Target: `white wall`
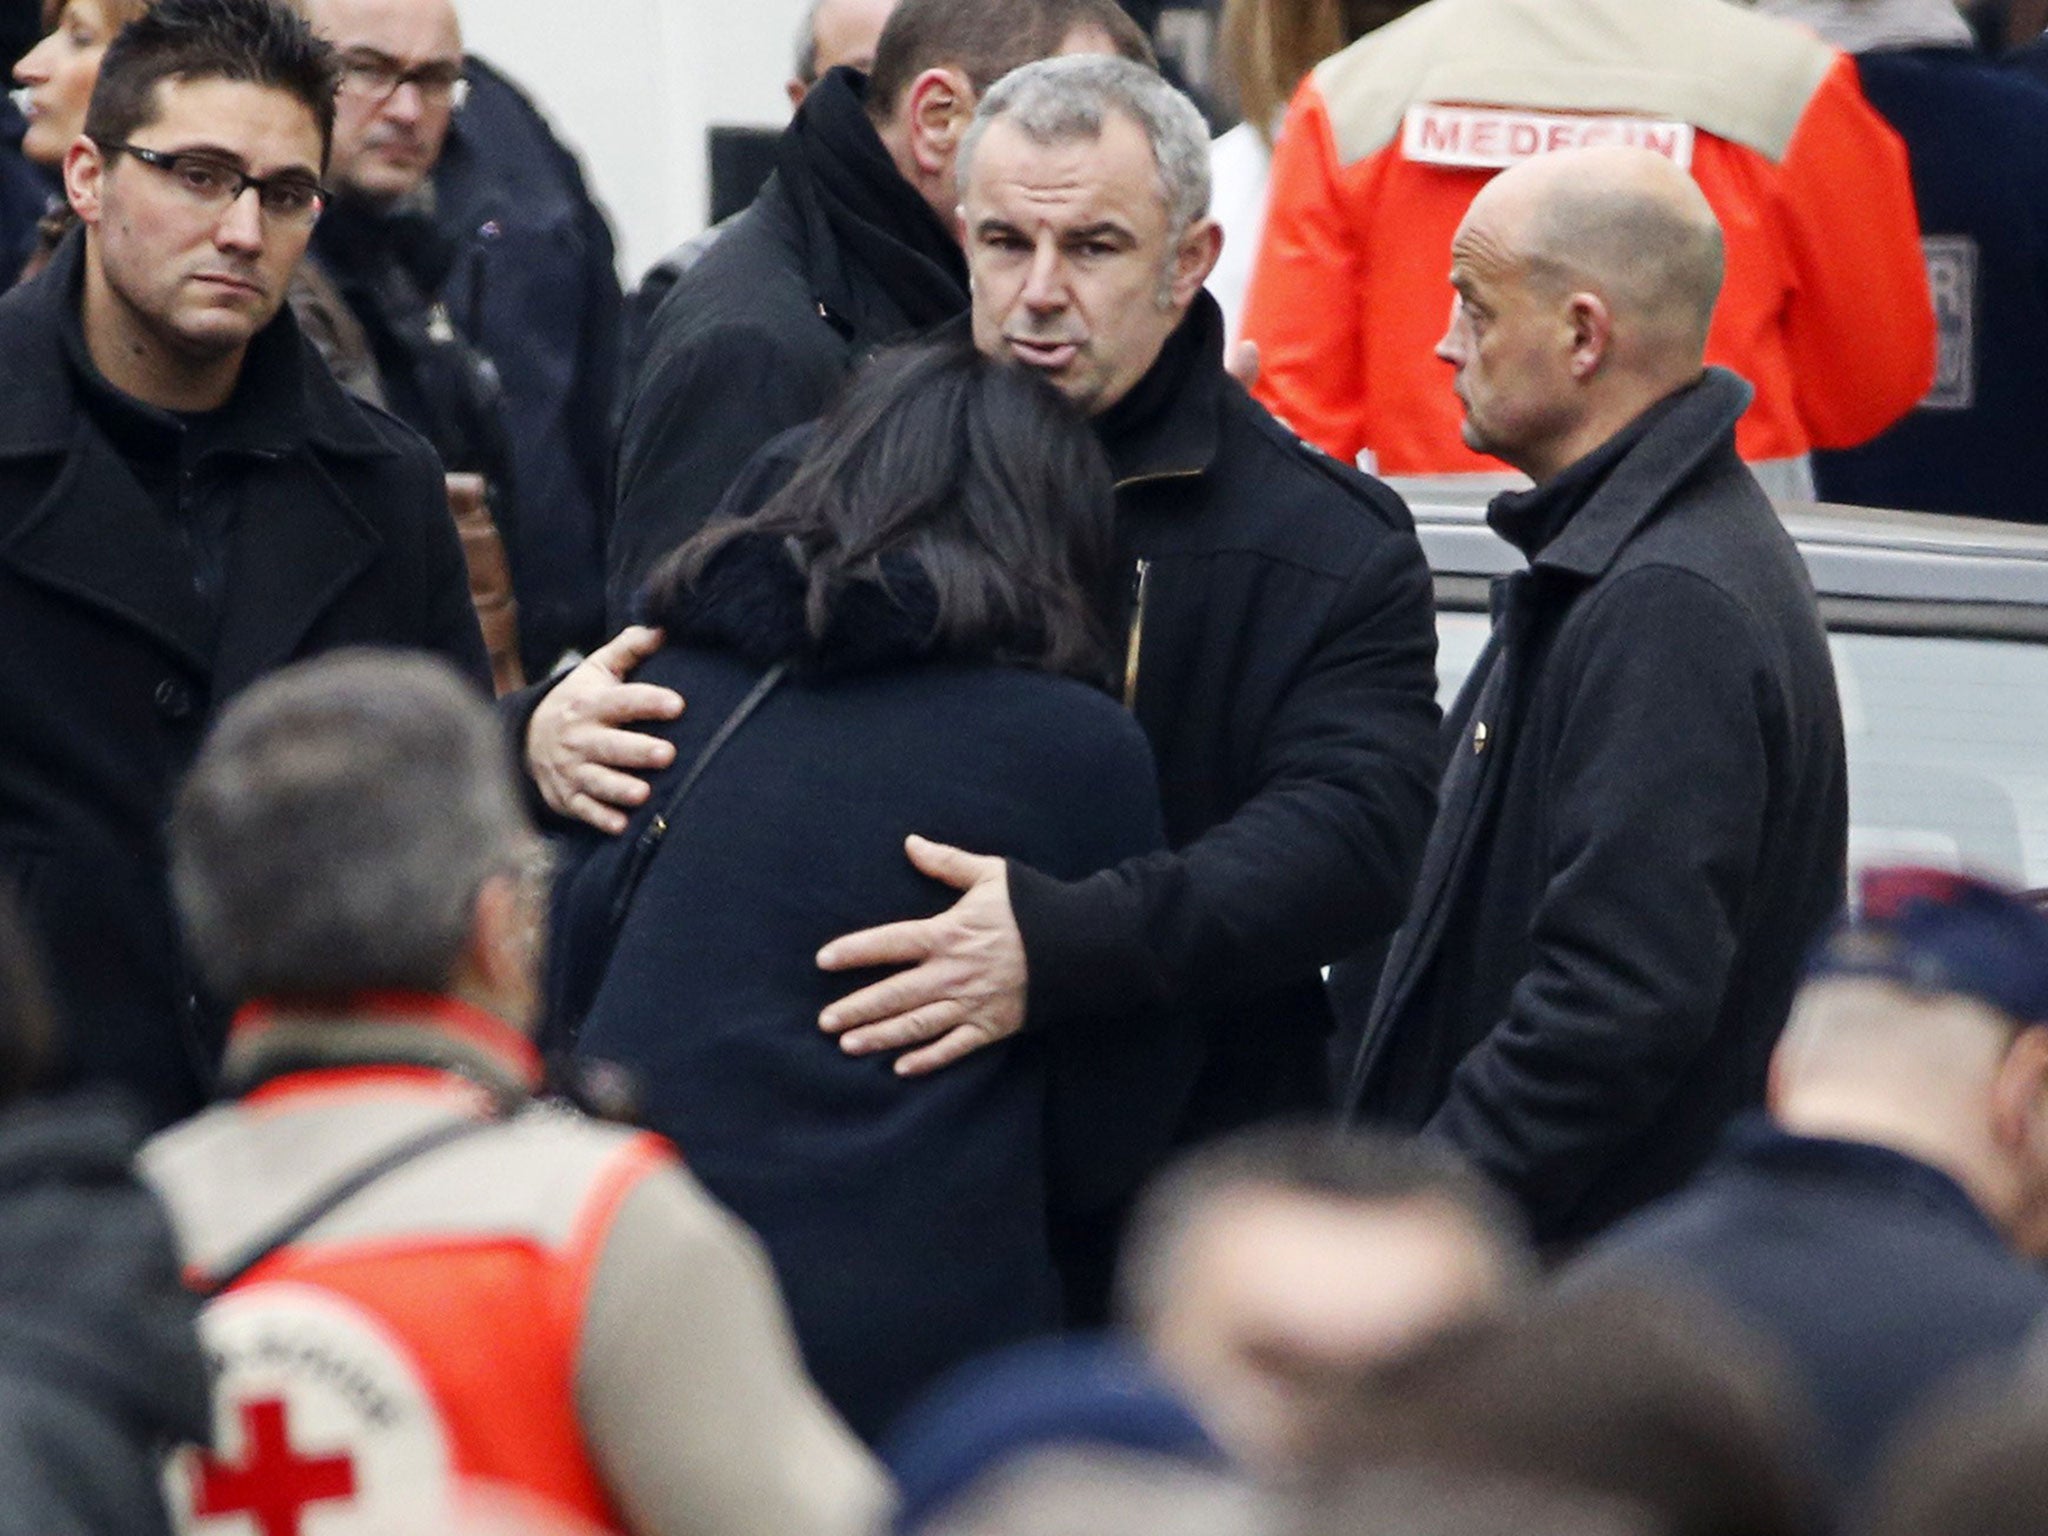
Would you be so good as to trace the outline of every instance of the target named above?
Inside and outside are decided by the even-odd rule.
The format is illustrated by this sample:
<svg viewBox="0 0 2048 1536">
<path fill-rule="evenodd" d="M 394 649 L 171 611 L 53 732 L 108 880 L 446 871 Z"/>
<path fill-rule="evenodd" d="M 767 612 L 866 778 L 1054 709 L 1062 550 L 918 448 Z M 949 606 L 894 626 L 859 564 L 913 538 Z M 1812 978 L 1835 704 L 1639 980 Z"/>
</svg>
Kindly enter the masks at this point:
<svg viewBox="0 0 2048 1536">
<path fill-rule="evenodd" d="M 709 182 L 704 133 L 711 124 L 780 124 L 788 114 L 782 86 L 789 73 L 791 44 L 805 0 L 457 0 L 467 46 L 517 81 L 547 112 L 559 136 L 580 155 L 594 191 L 609 213 L 619 242 L 621 274 L 629 284 L 666 251 L 704 226 Z"/>
</svg>

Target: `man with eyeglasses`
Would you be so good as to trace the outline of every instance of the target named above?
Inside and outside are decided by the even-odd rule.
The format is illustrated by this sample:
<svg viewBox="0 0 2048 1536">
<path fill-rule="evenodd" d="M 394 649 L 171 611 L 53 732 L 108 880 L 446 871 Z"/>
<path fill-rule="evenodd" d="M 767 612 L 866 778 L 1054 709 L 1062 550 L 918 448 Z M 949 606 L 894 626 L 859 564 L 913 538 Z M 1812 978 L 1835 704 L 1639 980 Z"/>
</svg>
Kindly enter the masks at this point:
<svg viewBox="0 0 2048 1536">
<path fill-rule="evenodd" d="M 466 54 L 451 0 L 307 0 L 306 13 L 344 62 L 331 177 L 337 198 L 314 241 L 314 254 L 369 334 L 390 408 L 435 443 L 451 470 L 477 470 L 493 484 L 495 513 L 507 542 L 517 600 L 520 651 L 528 677 L 544 676 L 567 650 L 589 650 L 602 636 L 602 506 L 608 474 L 622 339 L 622 305 L 611 232 L 583 185 L 580 169 L 513 84 Z"/>
<path fill-rule="evenodd" d="M 481 347 L 454 319 L 443 295 L 458 253 L 436 225 L 426 187 L 462 92 L 462 43 L 452 7 L 443 0 L 316 0 L 302 7 L 317 32 L 339 53 L 340 77 L 328 179 L 334 195 L 311 244 L 310 278 L 293 297 L 302 322 L 314 333 L 336 303 L 361 332 L 375 385 L 363 394 L 427 437 L 450 473 L 483 477 L 491 517 L 506 538 L 516 596 L 528 566 L 514 540 L 524 499 L 519 493 L 500 375 Z M 554 657 L 533 658 L 543 668 Z"/>
<path fill-rule="evenodd" d="M 224 1023 L 183 960 L 168 898 L 162 828 L 170 798 L 216 709 L 255 679 L 294 658 L 347 645 L 407 645 L 439 652 L 484 686 L 489 673 L 435 456 L 415 434 L 345 395 L 304 339 L 284 299 L 328 195 L 323 180 L 335 106 L 333 55 L 298 16 L 273 0 L 163 0 L 108 48 L 82 133 L 64 159 L 65 193 L 82 221 L 41 277 L 0 298 L 0 655 L 0 882 L 12 884 L 47 951 L 66 1021 L 58 1079 L 108 1081 L 130 1089 L 159 1124 L 194 1110 L 209 1096 Z"/>
</svg>

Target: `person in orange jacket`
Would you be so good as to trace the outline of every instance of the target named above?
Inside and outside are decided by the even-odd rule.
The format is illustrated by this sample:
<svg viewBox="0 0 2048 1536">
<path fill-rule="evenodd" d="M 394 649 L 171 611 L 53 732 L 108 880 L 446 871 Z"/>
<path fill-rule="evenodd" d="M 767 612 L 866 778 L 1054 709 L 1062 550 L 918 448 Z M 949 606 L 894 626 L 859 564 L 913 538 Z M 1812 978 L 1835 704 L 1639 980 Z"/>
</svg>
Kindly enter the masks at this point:
<svg viewBox="0 0 2048 1536">
<path fill-rule="evenodd" d="M 1599 143 L 1646 144 L 1691 170 L 1728 236 L 1727 276 L 1706 353 L 1753 384 L 1757 399 L 1738 427 L 1738 450 L 1776 494 L 1811 495 L 1807 452 L 1865 442 L 1914 406 L 1934 379 L 1935 330 L 1904 146 L 1863 97 L 1854 61 L 1801 30 L 1717 0 L 1433 0 L 1319 64 L 1294 97 L 1275 152 L 1271 208 L 1249 295 L 1245 335 L 1259 347 L 1258 398 L 1306 438 L 1347 462 L 1363 460 L 1385 475 L 1436 475 L 1500 470 L 1460 439 L 1461 411 L 1432 354 L 1450 303 L 1443 253 L 1474 195 L 1500 169 L 1546 151 Z"/>
<path fill-rule="evenodd" d="M 209 978 L 240 1003 L 224 1064 L 231 1097 L 149 1142 L 140 1165 L 171 1211 L 190 1287 L 207 1298 L 199 1332 L 213 1365 L 213 1444 L 180 1450 L 166 1480 L 176 1528 L 183 1533 L 449 1528 L 456 1509 L 494 1489 L 602 1531 L 649 1536 L 866 1536 L 891 1502 L 886 1476 L 811 1385 L 760 1242 L 702 1190 L 663 1138 L 538 1103 L 539 1059 L 525 1032 L 535 1013 L 544 869 L 490 710 L 446 664 L 425 656 L 360 651 L 319 658 L 256 683 L 225 712 L 180 794 L 173 835 L 174 880 L 186 933 Z"/>
</svg>

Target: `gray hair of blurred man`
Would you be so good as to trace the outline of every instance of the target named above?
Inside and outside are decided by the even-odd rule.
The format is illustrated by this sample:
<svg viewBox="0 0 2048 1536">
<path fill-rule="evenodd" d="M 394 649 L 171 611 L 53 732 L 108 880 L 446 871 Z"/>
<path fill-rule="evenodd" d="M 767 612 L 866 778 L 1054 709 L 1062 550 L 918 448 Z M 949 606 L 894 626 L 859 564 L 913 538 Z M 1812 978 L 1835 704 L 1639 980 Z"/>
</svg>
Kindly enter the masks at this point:
<svg viewBox="0 0 2048 1536">
<path fill-rule="evenodd" d="M 256 683 L 222 713 L 178 796 L 171 829 L 173 889 L 192 952 L 209 984 L 227 999 L 318 999 L 377 989 L 440 990 L 450 982 L 472 932 L 477 898 L 488 878 L 536 869 L 538 842 L 527 821 L 503 732 L 487 702 L 445 660 L 414 653 L 352 649 L 295 665 Z"/>
<path fill-rule="evenodd" d="M 819 74 L 819 53 L 816 26 L 818 15 L 826 0 L 811 0 L 803 9 L 795 35 L 792 59 L 792 78 L 807 85 L 815 83 Z"/>
<path fill-rule="evenodd" d="M 1181 1243 L 1203 1213 L 1235 1193 L 1273 1191 L 1331 1203 L 1364 1206 L 1431 1204 L 1457 1214 L 1488 1244 L 1504 1278 L 1516 1286 L 1534 1282 L 1537 1273 L 1524 1222 L 1503 1195 L 1451 1150 L 1435 1142 L 1380 1133 L 1340 1131 L 1322 1121 L 1279 1121 L 1247 1129 L 1193 1150 L 1169 1166 L 1143 1193 L 1127 1227 L 1118 1264 L 1116 1299 L 1120 1320 L 1142 1335 L 1161 1312 Z"/>
<path fill-rule="evenodd" d="M 1076 55 L 1045 59 L 1013 70 L 983 96 L 958 156 L 956 173 L 963 196 L 979 142 L 993 122 L 1007 121 L 1040 146 L 1100 138 L 1108 118 L 1120 114 L 1144 129 L 1153 156 L 1161 197 L 1169 217 L 1168 259 L 1188 230 L 1207 213 L 1211 194 L 1211 148 L 1206 123 L 1190 99 L 1153 70 L 1114 56 Z"/>
</svg>

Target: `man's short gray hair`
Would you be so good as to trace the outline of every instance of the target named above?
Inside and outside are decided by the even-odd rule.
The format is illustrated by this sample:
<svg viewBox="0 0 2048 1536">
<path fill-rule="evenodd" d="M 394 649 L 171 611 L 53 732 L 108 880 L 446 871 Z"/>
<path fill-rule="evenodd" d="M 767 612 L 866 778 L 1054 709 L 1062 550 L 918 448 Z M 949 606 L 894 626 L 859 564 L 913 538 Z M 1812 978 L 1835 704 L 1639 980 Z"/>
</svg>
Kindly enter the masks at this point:
<svg viewBox="0 0 2048 1536">
<path fill-rule="evenodd" d="M 1109 117 L 1118 113 L 1138 124 L 1146 134 L 1157 169 L 1161 195 L 1169 216 L 1169 237 L 1175 242 L 1208 211 L 1211 190 L 1210 147 L 1206 124 L 1193 102 L 1154 71 L 1114 56 L 1072 55 L 1041 60 L 1018 68 L 1002 78 L 984 95 L 958 155 L 957 177 L 963 195 L 979 143 L 991 123 L 1007 119 L 1035 144 L 1046 145 L 1099 138 Z"/>
<path fill-rule="evenodd" d="M 442 990 L 452 978 L 472 930 L 477 894 L 490 875 L 522 869 L 535 849 L 501 728 L 485 700 L 445 660 L 401 651 L 342 651 L 285 669 L 250 688 L 223 713 L 178 796 L 171 832 L 173 888 L 190 947 L 209 984 L 228 1001 L 318 999 L 376 989 Z"/>
</svg>

